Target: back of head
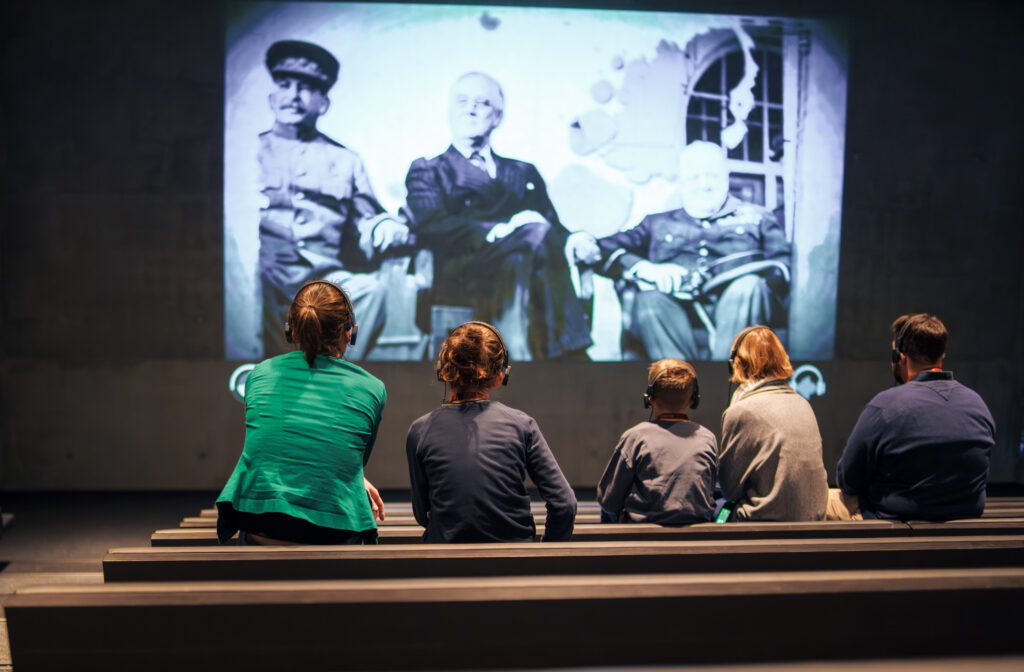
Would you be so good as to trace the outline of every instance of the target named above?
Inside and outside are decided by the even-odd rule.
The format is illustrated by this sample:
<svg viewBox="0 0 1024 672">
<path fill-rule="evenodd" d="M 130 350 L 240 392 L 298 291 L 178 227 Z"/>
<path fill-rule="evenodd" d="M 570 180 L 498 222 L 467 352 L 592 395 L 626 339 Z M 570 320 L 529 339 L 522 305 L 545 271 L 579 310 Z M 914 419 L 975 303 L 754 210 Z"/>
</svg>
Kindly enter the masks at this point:
<svg viewBox="0 0 1024 672">
<path fill-rule="evenodd" d="M 697 377 L 694 368 L 688 363 L 682 360 L 674 359 L 663 359 L 651 364 L 648 370 L 648 384 L 651 388 L 650 397 L 652 401 L 656 400 L 660 408 L 670 412 L 683 412 L 691 406 L 697 385 Z"/>
<path fill-rule="evenodd" d="M 460 397 L 488 389 L 501 371 L 507 356 L 503 343 L 496 331 L 480 323 L 469 322 L 456 328 L 443 343 L 437 358 L 436 367 L 438 379 L 450 385 Z"/>
<path fill-rule="evenodd" d="M 944 356 L 948 340 L 948 333 L 943 323 L 935 316 L 923 313 L 902 315 L 892 323 L 891 327 L 895 349 L 907 356 L 913 363 L 921 365 L 932 365 L 940 363 Z"/>
<path fill-rule="evenodd" d="M 777 335 L 768 327 L 759 325 L 746 329 L 739 333 L 733 343 L 730 359 L 732 370 L 730 381 L 741 384 L 773 379 L 789 379 L 794 371 L 787 353 Z"/>
<path fill-rule="evenodd" d="M 317 355 L 340 356 L 348 342 L 345 334 L 353 328 L 354 320 L 351 304 L 341 288 L 329 281 L 316 281 L 307 284 L 299 290 L 288 312 L 288 329 L 291 339 L 304 354 L 308 363 L 311 367 Z"/>
</svg>

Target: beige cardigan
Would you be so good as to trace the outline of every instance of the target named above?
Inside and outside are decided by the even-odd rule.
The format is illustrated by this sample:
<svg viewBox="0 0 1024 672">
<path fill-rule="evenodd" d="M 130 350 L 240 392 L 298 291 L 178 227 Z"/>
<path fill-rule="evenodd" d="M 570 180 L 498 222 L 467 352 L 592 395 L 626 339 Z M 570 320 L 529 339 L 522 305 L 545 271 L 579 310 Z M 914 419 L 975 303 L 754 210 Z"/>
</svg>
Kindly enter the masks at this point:
<svg viewBox="0 0 1024 672">
<path fill-rule="evenodd" d="M 719 476 L 724 498 L 738 502 L 733 517 L 742 520 L 783 521 L 820 520 L 824 518 L 827 496 L 827 477 L 823 463 L 821 438 L 813 411 L 806 400 L 790 388 L 786 379 L 764 380 L 738 390 L 723 416 L 722 439 L 719 452 Z"/>
</svg>

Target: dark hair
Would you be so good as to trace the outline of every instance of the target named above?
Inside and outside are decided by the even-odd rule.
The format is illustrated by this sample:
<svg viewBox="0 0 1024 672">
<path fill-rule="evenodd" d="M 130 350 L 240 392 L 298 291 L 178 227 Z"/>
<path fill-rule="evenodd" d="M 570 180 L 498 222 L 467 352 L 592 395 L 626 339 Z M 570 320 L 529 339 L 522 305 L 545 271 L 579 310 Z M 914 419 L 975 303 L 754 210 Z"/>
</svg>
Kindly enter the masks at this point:
<svg viewBox="0 0 1024 672">
<path fill-rule="evenodd" d="M 893 336 L 894 344 L 900 346 L 896 348 L 912 361 L 919 364 L 934 364 L 940 361 L 945 353 L 948 340 L 948 333 L 943 323 L 935 316 L 923 313 L 902 315 L 893 322 L 890 328 Z"/>
<path fill-rule="evenodd" d="M 501 341 L 495 333 L 480 324 L 468 323 L 455 328 L 444 342 L 438 355 L 436 368 L 438 378 L 452 386 L 458 392 L 477 391 L 485 389 L 496 377 L 500 372 L 505 353 Z"/>
<path fill-rule="evenodd" d="M 317 354 L 332 354 L 339 346 L 344 333 L 350 330 L 354 323 L 354 318 L 349 300 L 340 287 L 328 281 L 317 281 L 308 284 L 299 290 L 289 310 L 287 319 L 292 339 L 304 354 L 308 364 L 312 366 Z"/>
<path fill-rule="evenodd" d="M 687 408 L 691 403 L 696 383 L 696 373 L 693 367 L 687 362 L 676 359 L 663 359 L 651 364 L 648 371 L 648 384 L 654 384 L 651 393 L 652 399 L 656 399 L 660 406 L 670 410 L 679 410 Z"/>
</svg>

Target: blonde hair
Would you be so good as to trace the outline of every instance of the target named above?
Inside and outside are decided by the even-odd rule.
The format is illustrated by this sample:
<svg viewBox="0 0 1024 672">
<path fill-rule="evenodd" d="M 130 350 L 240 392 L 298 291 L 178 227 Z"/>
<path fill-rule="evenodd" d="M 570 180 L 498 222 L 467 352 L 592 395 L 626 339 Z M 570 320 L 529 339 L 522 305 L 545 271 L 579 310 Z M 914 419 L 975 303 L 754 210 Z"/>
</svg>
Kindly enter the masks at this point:
<svg viewBox="0 0 1024 672">
<path fill-rule="evenodd" d="M 652 386 L 651 395 L 652 400 L 656 399 L 660 407 L 670 410 L 683 410 L 690 406 L 696 386 L 697 379 L 695 370 L 692 365 L 682 360 L 674 359 L 662 359 L 651 364 L 648 370 L 648 385 Z"/>
<path fill-rule="evenodd" d="M 775 332 L 763 325 L 757 325 L 740 332 L 734 340 L 730 360 L 732 368 L 732 374 L 729 381 L 741 384 L 760 381 L 768 379 L 789 379 L 794 371 L 787 353 Z"/>
</svg>

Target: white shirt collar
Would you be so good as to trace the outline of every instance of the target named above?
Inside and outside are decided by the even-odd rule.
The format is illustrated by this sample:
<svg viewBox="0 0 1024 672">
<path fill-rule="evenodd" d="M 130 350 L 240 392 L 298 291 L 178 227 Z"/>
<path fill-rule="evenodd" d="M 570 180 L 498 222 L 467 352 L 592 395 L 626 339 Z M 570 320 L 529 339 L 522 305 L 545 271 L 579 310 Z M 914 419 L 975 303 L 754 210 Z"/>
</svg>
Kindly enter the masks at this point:
<svg viewBox="0 0 1024 672">
<path fill-rule="evenodd" d="M 496 177 L 496 164 L 492 153 L 489 144 L 477 149 L 470 147 L 461 146 L 457 144 L 453 143 L 453 147 L 468 161 L 474 152 L 479 153 L 483 159 L 489 176 L 493 179 Z"/>
</svg>

